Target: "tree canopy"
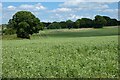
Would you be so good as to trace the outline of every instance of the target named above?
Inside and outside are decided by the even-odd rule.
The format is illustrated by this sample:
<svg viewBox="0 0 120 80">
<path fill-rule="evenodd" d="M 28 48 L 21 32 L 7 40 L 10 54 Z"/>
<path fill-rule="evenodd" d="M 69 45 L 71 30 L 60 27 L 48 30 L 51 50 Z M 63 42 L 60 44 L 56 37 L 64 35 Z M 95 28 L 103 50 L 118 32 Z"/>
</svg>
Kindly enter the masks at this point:
<svg viewBox="0 0 120 80">
<path fill-rule="evenodd" d="M 48 26 L 48 29 L 60 29 L 61 27 L 59 23 L 58 22 L 54 22 Z"/>
<path fill-rule="evenodd" d="M 116 26 L 120 24 L 120 21 L 118 21 L 115 19 L 113 19 L 107 16 L 104 16 L 96 15 L 94 19 L 86 18 L 77 19 L 76 21 L 69 20 L 58 22 L 51 22 L 53 23 L 48 22 L 44 23 L 46 22 L 43 22 L 45 25 L 47 29 L 58 29 L 63 28 L 61 29 L 68 28 L 68 29 L 75 28 L 101 28 L 105 26 Z"/>
<path fill-rule="evenodd" d="M 89 28 L 93 26 L 92 20 L 88 18 L 84 18 L 76 20 L 76 23 L 75 23 L 78 29 L 79 28 Z"/>
<path fill-rule="evenodd" d="M 103 16 L 103 18 L 107 21 L 106 26 L 114 26 L 118 25 L 118 21 L 115 19 L 111 19 L 111 18 L 107 16 Z"/>
<path fill-rule="evenodd" d="M 68 28 L 70 29 L 73 28 L 73 21 L 69 20 L 66 21 L 67 27 Z"/>
<path fill-rule="evenodd" d="M 104 17 L 100 16 L 101 15 L 96 15 L 94 21 L 93 19 L 94 23 L 94 28 L 101 28 L 107 24 L 106 18 L 105 20 Z"/>
<path fill-rule="evenodd" d="M 30 38 L 30 34 L 31 35 L 34 33 L 38 33 L 39 31 L 39 30 L 43 29 L 43 25 L 38 18 L 34 16 L 31 12 L 27 11 L 21 11 L 17 12 L 14 16 L 13 14 L 12 20 L 11 18 L 8 23 L 8 28 L 12 28 L 12 29 L 16 30 L 17 37 L 24 38 Z"/>
</svg>

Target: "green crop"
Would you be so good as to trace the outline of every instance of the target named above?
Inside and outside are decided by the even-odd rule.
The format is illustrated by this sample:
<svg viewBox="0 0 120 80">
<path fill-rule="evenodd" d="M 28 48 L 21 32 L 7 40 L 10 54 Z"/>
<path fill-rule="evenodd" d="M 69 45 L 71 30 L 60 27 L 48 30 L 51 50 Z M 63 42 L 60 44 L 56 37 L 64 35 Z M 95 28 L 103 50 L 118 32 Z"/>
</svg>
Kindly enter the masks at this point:
<svg viewBox="0 0 120 80">
<path fill-rule="evenodd" d="M 34 78 L 69 78 L 67 77 L 72 78 L 72 77 L 77 78 L 81 77 L 88 78 L 90 77 L 95 78 L 117 78 L 118 76 L 118 41 L 117 28 L 106 28 L 108 29 L 88 30 L 77 31 L 68 30 L 62 31 L 64 30 L 58 30 L 60 31 L 54 30 L 46 30 L 37 34 L 33 35 L 31 40 L 23 39 L 17 39 L 9 40 L 3 39 L 2 55 L 3 61 L 3 70 L 2 68 L 3 73 L 2 77 L 12 77 L 17 78 L 15 77 L 23 78 L 27 77 Z"/>
</svg>

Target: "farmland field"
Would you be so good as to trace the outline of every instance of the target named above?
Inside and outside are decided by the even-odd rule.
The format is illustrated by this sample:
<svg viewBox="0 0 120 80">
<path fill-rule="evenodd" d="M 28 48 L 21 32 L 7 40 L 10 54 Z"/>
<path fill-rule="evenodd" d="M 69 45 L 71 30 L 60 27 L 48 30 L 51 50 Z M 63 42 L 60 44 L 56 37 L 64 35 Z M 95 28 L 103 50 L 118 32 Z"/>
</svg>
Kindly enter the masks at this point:
<svg viewBox="0 0 120 80">
<path fill-rule="evenodd" d="M 31 38 L 30 40 L 24 39 L 19 39 L 14 36 L 16 35 L 8 36 L 3 36 L 2 51 L 3 64 L 2 65 L 3 77 L 16 77 L 23 78 L 27 77 L 34 78 L 44 78 L 42 77 L 49 78 L 63 78 L 72 77 L 76 78 L 80 77 L 89 78 L 87 77 L 98 78 L 117 78 L 118 76 L 118 28 L 116 27 L 110 27 L 112 28 L 94 29 L 82 29 L 84 30 L 78 29 L 73 29 L 67 30 L 69 29 L 51 30 L 46 30 L 42 31 L 38 34 L 34 34 Z"/>
</svg>

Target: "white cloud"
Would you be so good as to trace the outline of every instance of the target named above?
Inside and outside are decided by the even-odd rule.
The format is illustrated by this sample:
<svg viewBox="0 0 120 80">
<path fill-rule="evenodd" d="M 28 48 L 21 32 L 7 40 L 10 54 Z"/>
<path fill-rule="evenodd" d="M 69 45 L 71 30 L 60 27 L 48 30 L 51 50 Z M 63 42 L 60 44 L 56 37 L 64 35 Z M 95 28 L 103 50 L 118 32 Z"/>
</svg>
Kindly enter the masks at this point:
<svg viewBox="0 0 120 80">
<path fill-rule="evenodd" d="M 18 6 L 10 5 L 6 7 L 3 7 L 3 13 L 2 18 L 3 16 L 3 21 L 7 23 L 9 18 L 10 19 L 11 19 L 13 15 L 14 14 L 18 11 L 25 10 L 32 12 L 34 15 L 38 17 L 40 12 L 40 10 L 42 10 L 47 9 L 39 3 L 37 3 L 32 5 L 30 4 L 22 4 Z M 0 5 L 1 7 L 1 3 Z"/>
<path fill-rule="evenodd" d="M 96 10 L 101 9 L 106 9 L 110 7 L 106 4 L 104 3 L 92 3 L 90 4 L 89 5 L 86 9 L 88 8 L 89 9 L 93 10 L 98 9 Z"/>
<path fill-rule="evenodd" d="M 7 14 L 2 16 L 5 16 L 6 19 L 4 20 L 8 20 L 10 17 L 11 15 L 12 17 L 13 12 L 16 12 L 22 10 L 27 10 L 32 12 L 35 16 L 39 17 L 41 21 L 46 22 L 61 21 L 65 21 L 69 19 L 72 19 L 70 20 L 74 21 L 81 18 L 86 17 L 84 18 L 89 18 L 93 19 L 95 15 L 100 14 L 101 16 L 104 12 L 105 15 L 107 15 L 107 12 L 109 17 L 109 13 L 114 13 L 118 11 L 116 10 L 110 9 L 109 5 L 108 4 L 110 3 L 106 2 L 83 2 L 86 0 L 71 0 L 69 1 L 69 0 L 63 3 L 59 6 L 57 7 L 59 8 L 54 7 L 56 8 L 52 10 L 50 8 L 49 10 L 44 6 L 40 3 L 32 4 L 34 5 L 24 3 L 24 4 L 14 7 L 16 6 L 12 6 L 10 7 L 9 5 L 10 10 L 15 10 L 13 11 L 6 12 L 3 14 Z M 9 10 L 8 9 L 9 8 L 5 8 L 8 10 L 3 10 L 5 11 Z M 39 11 L 42 10 L 44 11 Z M 10 12 L 12 13 L 9 13 Z"/>
<path fill-rule="evenodd" d="M 51 22 L 56 21 L 65 21 L 71 19 L 69 20 L 76 21 L 78 19 L 85 17 L 83 16 L 82 16 L 74 14 L 55 14 L 49 17 L 51 18 L 48 19 L 52 20 L 49 22 L 53 21 Z"/>
<path fill-rule="evenodd" d="M 34 5 L 23 4 L 19 6 L 20 9 L 24 9 L 31 10 L 42 10 L 47 9 L 39 3 Z"/>
<path fill-rule="evenodd" d="M 103 2 L 101 3 L 106 2 L 119 2 L 119 0 L 67 0 L 64 2 L 65 3 L 60 6 L 75 6 L 82 2 Z"/>
<path fill-rule="evenodd" d="M 69 8 L 59 8 L 52 10 L 52 12 L 66 12 L 73 11 Z"/>
<path fill-rule="evenodd" d="M 74 20 L 82 18 L 84 16 L 79 16 L 74 14 L 70 14 L 68 18 L 69 19 Z"/>
<path fill-rule="evenodd" d="M 53 21 L 46 19 L 47 20 L 43 20 L 40 22 L 53 22 Z"/>
<path fill-rule="evenodd" d="M 115 14 L 113 13 L 118 13 L 118 9 L 106 9 L 102 10 L 97 10 L 100 12 L 112 13 Z"/>
<path fill-rule="evenodd" d="M 70 1 L 72 0 L 68 1 L 67 1 L 62 4 L 60 4 L 60 7 L 69 8 L 73 8 L 86 9 L 100 9 L 98 8 L 102 9 L 109 8 L 108 4 L 107 6 L 108 2 L 107 4 L 102 2 L 88 2 L 90 3 L 85 2 L 81 2 L 77 0 L 73 1 L 74 0 Z"/>
<path fill-rule="evenodd" d="M 14 6 L 8 6 L 8 8 L 7 6 L 8 10 L 15 10 L 17 8 Z"/>
<path fill-rule="evenodd" d="M 60 4 L 60 7 L 63 8 L 67 8 L 71 9 L 72 12 L 73 10 L 73 15 L 71 11 L 70 14 L 72 14 L 68 16 L 67 15 L 68 19 L 72 19 L 73 20 L 78 19 L 84 17 L 93 19 L 94 18 L 94 14 L 91 14 L 87 15 L 83 14 L 82 16 L 78 15 L 75 15 L 74 12 L 78 13 L 79 12 L 90 12 L 88 11 L 92 12 L 91 11 L 96 14 L 98 13 L 99 15 L 99 13 L 102 14 L 102 13 L 107 14 L 109 13 L 111 15 L 112 14 L 117 15 L 118 11 L 117 9 L 112 9 L 109 7 L 110 6 L 108 5 L 113 3 L 108 1 L 109 2 L 98 2 L 100 1 L 96 2 L 85 2 L 84 0 L 78 1 L 80 0 L 73 0 L 75 1 L 71 0 L 69 1 L 67 1 L 62 4 Z M 112 16 L 115 17 L 116 19 L 116 16 Z"/>
<path fill-rule="evenodd" d="M 95 11 L 95 12 L 99 10 L 102 10 L 109 9 L 108 3 L 109 4 L 108 2 L 84 2 L 84 0 L 79 1 L 81 0 L 76 0 L 72 1 L 74 0 L 70 0 L 68 1 L 67 1 L 59 5 L 61 8 L 61 9 L 64 8 L 69 9 L 69 13 L 70 11 L 73 12 L 86 11 Z M 59 9 L 57 10 L 56 11 L 57 11 L 61 12 L 60 11 Z M 53 11 L 55 12 L 55 10 Z"/>
<path fill-rule="evenodd" d="M 35 8 L 39 10 L 42 9 L 42 10 L 47 9 L 39 3 L 35 5 Z"/>
<path fill-rule="evenodd" d="M 75 21 L 78 19 L 84 18 L 88 18 L 92 19 L 96 16 L 93 14 L 92 15 L 90 14 L 78 15 L 74 14 L 70 14 L 68 15 L 67 16 L 67 21 L 69 19 Z"/>
<path fill-rule="evenodd" d="M 118 12 L 118 9 L 108 9 L 103 11 L 107 12 L 116 13 Z"/>
<path fill-rule="evenodd" d="M 82 2 L 80 1 L 85 1 L 83 0 L 68 0 L 66 1 L 62 4 L 59 6 L 64 7 L 62 6 L 67 7 L 76 6 L 80 4 Z"/>
<path fill-rule="evenodd" d="M 38 3 L 33 5 L 27 4 L 23 4 L 19 6 L 16 7 L 11 5 L 4 9 L 5 10 L 9 10 L 13 11 L 13 10 L 17 11 L 22 10 L 27 10 L 32 11 L 45 10 L 47 8 L 43 6 L 39 3 Z"/>
</svg>

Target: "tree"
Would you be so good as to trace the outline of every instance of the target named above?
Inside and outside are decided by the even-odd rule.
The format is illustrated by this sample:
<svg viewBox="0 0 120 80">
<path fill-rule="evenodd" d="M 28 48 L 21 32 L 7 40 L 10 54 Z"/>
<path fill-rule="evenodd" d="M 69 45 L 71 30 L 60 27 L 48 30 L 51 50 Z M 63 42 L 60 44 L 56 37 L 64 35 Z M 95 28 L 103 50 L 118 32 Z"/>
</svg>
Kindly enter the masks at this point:
<svg viewBox="0 0 120 80">
<path fill-rule="evenodd" d="M 67 27 L 68 28 L 70 29 L 73 28 L 73 21 L 69 20 L 66 21 Z"/>
<path fill-rule="evenodd" d="M 104 16 L 103 17 L 107 22 L 106 26 L 117 26 L 118 25 L 118 21 L 115 19 L 111 19 L 110 17 Z"/>
<path fill-rule="evenodd" d="M 91 28 L 93 25 L 93 21 L 91 19 L 87 18 L 84 18 L 76 20 L 76 26 L 79 28 Z"/>
<path fill-rule="evenodd" d="M 59 23 L 60 22 L 54 22 L 48 26 L 48 29 L 60 29 L 61 27 Z"/>
<path fill-rule="evenodd" d="M 67 25 L 65 21 L 61 21 L 60 24 L 61 28 L 64 29 L 62 28 L 67 28 Z"/>
<path fill-rule="evenodd" d="M 75 28 L 80 28 L 80 19 L 76 20 L 75 24 Z"/>
<path fill-rule="evenodd" d="M 41 23 L 40 22 L 41 28 L 40 26 L 40 30 L 44 30 L 45 26 L 45 24 Z"/>
<path fill-rule="evenodd" d="M 2 24 L 2 35 L 5 35 L 3 34 L 7 35 L 11 35 L 16 33 L 16 30 L 15 30 L 10 27 L 9 28 L 7 24 Z"/>
<path fill-rule="evenodd" d="M 106 26 L 107 21 L 101 16 L 100 15 L 96 15 L 94 21 L 94 28 L 102 28 L 105 24 Z"/>
<path fill-rule="evenodd" d="M 11 18 L 8 23 L 8 27 L 13 29 L 16 30 L 17 37 L 24 38 L 30 38 L 30 34 L 31 35 L 34 33 L 39 33 L 39 30 L 43 29 L 44 26 L 42 24 L 39 19 L 34 16 L 31 12 L 27 11 L 21 11 L 17 12 L 14 16 L 13 14 L 12 20 Z"/>
<path fill-rule="evenodd" d="M 19 28 L 17 29 L 16 34 L 17 32 L 17 37 L 25 38 L 29 38 L 27 39 L 31 38 L 29 36 L 29 31 L 26 29 L 31 26 L 26 22 L 20 22 L 18 25 Z"/>
<path fill-rule="evenodd" d="M 115 19 L 111 19 L 111 21 L 109 22 L 111 22 L 110 26 L 117 26 L 118 25 L 118 21 Z"/>
<path fill-rule="evenodd" d="M 15 34 L 16 31 L 11 28 L 7 28 L 9 29 L 4 29 L 2 30 L 2 34 L 9 35 Z"/>
<path fill-rule="evenodd" d="M 107 16 L 103 16 L 103 17 L 106 21 L 106 23 L 107 21 L 106 26 L 111 26 L 111 18 Z"/>
</svg>

